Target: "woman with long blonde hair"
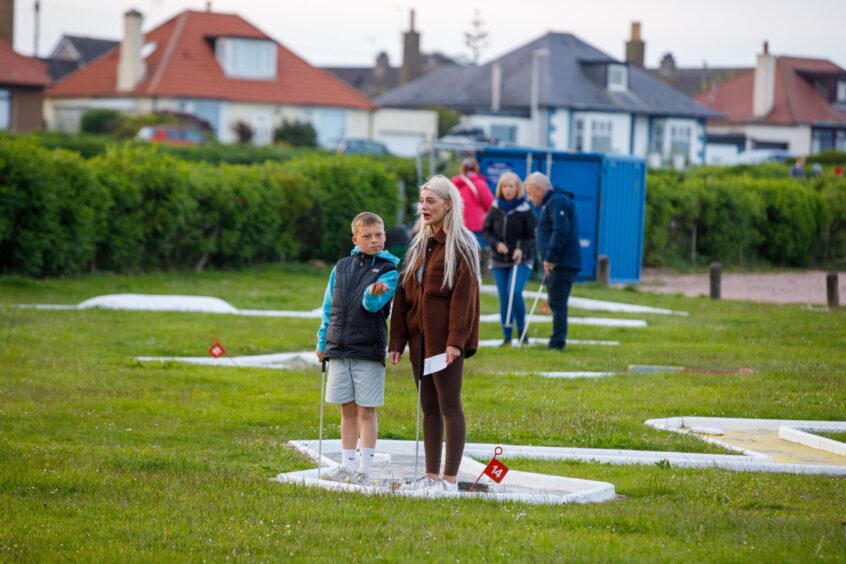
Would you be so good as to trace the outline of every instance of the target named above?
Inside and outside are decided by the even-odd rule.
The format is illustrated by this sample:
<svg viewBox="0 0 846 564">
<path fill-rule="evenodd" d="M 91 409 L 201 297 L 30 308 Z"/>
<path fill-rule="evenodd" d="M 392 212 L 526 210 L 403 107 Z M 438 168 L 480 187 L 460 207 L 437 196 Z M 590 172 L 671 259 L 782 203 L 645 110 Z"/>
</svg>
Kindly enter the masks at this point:
<svg viewBox="0 0 846 564">
<path fill-rule="evenodd" d="M 439 175 L 432 178 L 421 188 L 418 212 L 421 218 L 421 227 L 411 244 L 405 259 L 391 319 L 390 360 L 396 366 L 407 344 L 410 349 L 410 358 L 416 383 L 419 387 L 420 405 L 424 415 L 423 426 L 426 475 L 409 486 L 457 491 L 457 476 L 465 444 L 466 428 L 461 398 L 464 359 L 473 355 L 478 347 L 479 325 L 479 249 L 474 235 L 464 226 L 462 198 L 450 179 Z M 424 377 L 422 358 L 444 354 L 446 358 L 447 368 Z M 441 478 L 441 455 L 444 436 L 446 445 L 443 473 Z"/>
</svg>

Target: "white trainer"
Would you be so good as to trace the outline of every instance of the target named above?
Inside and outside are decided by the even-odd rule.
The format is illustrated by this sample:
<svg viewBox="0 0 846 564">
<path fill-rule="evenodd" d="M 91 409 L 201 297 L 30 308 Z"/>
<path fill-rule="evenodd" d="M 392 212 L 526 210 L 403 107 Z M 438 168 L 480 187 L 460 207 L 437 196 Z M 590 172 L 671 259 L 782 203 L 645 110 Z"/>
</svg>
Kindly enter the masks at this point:
<svg viewBox="0 0 846 564">
<path fill-rule="evenodd" d="M 328 480 L 343 483 L 350 483 L 353 478 L 355 473 L 345 469 L 343 466 L 339 465 L 326 472 L 321 474 L 320 478 L 323 480 Z"/>
<path fill-rule="evenodd" d="M 369 475 L 362 472 L 356 471 L 352 477 L 348 481 L 349 484 L 364 486 L 368 486 L 372 484 L 371 483 Z"/>
<path fill-rule="evenodd" d="M 457 492 L 459 491 L 457 482 L 452 483 L 442 478 L 442 479 L 438 480 L 438 484 L 439 488 L 447 492 Z"/>
<path fill-rule="evenodd" d="M 397 491 L 404 492 L 422 490 L 433 490 L 439 488 L 439 484 L 440 480 L 435 480 L 425 475 L 416 480 L 404 484 L 399 487 Z"/>
</svg>

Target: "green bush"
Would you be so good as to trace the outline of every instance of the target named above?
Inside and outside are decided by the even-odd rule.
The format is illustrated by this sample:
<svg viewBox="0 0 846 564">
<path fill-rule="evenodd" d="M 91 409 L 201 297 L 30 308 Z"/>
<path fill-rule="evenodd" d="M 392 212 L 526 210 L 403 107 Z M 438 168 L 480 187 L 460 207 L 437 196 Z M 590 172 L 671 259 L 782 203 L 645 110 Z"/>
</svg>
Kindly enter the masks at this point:
<svg viewBox="0 0 846 564">
<path fill-rule="evenodd" d="M 291 146 L 298 147 L 317 147 L 317 135 L 313 126 L 309 123 L 302 123 L 298 121 L 289 122 L 286 119 L 283 124 L 274 130 L 274 141 L 286 143 Z"/>
<path fill-rule="evenodd" d="M 122 119 L 122 115 L 120 111 L 109 109 L 91 109 L 84 113 L 81 120 L 80 128 L 83 133 L 94 134 L 109 134 L 115 131 L 120 125 Z"/>
</svg>

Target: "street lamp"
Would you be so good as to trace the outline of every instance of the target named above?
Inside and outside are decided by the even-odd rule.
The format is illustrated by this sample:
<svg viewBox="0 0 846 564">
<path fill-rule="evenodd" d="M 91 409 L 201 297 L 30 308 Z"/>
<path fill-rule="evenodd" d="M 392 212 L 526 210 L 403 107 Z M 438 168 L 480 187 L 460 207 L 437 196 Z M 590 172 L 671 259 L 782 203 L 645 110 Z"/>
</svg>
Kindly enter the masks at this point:
<svg viewBox="0 0 846 564">
<path fill-rule="evenodd" d="M 532 55 L 531 94 L 531 119 L 533 126 L 533 130 L 534 144 L 543 149 L 546 144 L 541 142 L 540 136 L 541 132 L 539 109 L 539 91 L 540 69 L 540 59 L 549 55 L 549 49 L 544 48 L 533 50 Z"/>
</svg>

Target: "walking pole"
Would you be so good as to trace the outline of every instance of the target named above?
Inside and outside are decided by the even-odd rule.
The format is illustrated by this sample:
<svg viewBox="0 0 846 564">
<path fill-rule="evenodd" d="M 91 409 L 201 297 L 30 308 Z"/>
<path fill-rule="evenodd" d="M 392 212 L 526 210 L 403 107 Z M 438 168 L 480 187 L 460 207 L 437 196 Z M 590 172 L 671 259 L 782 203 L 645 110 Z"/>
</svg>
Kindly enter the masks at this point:
<svg viewBox="0 0 846 564">
<path fill-rule="evenodd" d="M 508 328 L 512 328 L 512 309 L 514 297 L 515 290 L 518 265 L 519 264 L 515 263 L 512 269 L 511 276 L 511 280 L 509 298 L 507 309 L 506 323 L 505 323 L 504 327 Z"/>
<path fill-rule="evenodd" d="M 424 343 L 424 337 L 421 331 L 420 343 L 419 364 L 419 370 L 417 386 L 418 390 L 417 405 L 416 430 L 415 433 L 415 466 L 413 480 L 416 480 L 419 466 L 419 439 L 420 423 L 421 401 L 421 394 L 425 360 Z"/>
<path fill-rule="evenodd" d="M 317 468 L 318 480 L 320 477 L 320 470 L 322 463 L 322 438 L 323 434 L 324 412 L 325 381 L 327 361 L 325 359 L 322 361 L 321 374 L 321 391 L 320 396 L 319 441 Z"/>
<path fill-rule="evenodd" d="M 547 277 L 545 273 L 539 288 L 535 296 L 529 315 L 526 320 L 526 324 L 523 332 L 517 345 L 519 347 L 521 346 L 527 334 L 529 326 L 537 304 L 544 287 Z"/>
</svg>

